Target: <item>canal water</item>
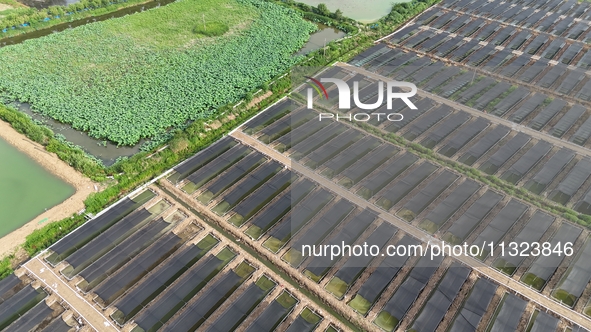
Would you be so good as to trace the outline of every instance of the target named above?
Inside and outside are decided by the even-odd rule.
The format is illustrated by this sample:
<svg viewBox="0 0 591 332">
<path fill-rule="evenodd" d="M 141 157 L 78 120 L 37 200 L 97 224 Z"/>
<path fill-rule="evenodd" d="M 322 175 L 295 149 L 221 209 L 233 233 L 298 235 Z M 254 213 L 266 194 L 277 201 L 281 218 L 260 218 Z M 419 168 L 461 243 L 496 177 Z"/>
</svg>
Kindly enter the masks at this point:
<svg viewBox="0 0 591 332">
<path fill-rule="evenodd" d="M 76 192 L 74 188 L 47 171 L 34 161 L 4 140 L 0 138 L 0 237 L 4 236 L 30 221 L 40 214 L 65 200 Z"/>
<path fill-rule="evenodd" d="M 146 140 L 142 140 L 134 146 L 118 146 L 112 143 L 95 139 L 84 132 L 74 129 L 70 125 L 64 124 L 49 117 L 32 111 L 29 104 L 24 104 L 15 103 L 19 110 L 29 115 L 34 119 L 43 122 L 43 124 L 52 129 L 54 133 L 63 135 L 68 141 L 84 149 L 85 152 L 101 160 L 105 166 L 110 166 L 114 164 L 119 157 L 131 157 L 140 151 L 140 147 Z"/>
<path fill-rule="evenodd" d="M 142 12 L 142 11 L 166 5 L 175 1 L 173 0 L 157 0 L 121 9 L 114 12 L 98 16 L 85 18 L 69 22 L 59 24 L 43 29 L 36 30 L 12 37 L 0 39 L 0 47 L 11 45 L 18 44 L 26 40 L 42 37 L 50 34 L 59 32 L 94 22 L 104 21 L 109 19 L 121 17 L 132 14 Z M 44 2 L 34 2 L 35 6 L 33 7 L 41 8 L 45 8 Z M 75 1 L 67 0 L 73 2 L 79 2 L 74 0 Z M 59 0 L 51 0 L 54 1 L 61 1 Z"/>
</svg>

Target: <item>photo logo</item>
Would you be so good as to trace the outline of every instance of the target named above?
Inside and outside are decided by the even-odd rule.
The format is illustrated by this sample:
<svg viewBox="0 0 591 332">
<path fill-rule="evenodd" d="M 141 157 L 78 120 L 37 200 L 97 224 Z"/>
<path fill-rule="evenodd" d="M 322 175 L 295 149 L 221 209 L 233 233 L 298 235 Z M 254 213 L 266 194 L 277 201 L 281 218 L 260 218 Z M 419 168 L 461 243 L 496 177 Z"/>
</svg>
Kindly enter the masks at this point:
<svg viewBox="0 0 591 332">
<path fill-rule="evenodd" d="M 328 94 L 325 88 L 321 82 L 311 77 L 306 76 L 304 77 L 315 83 L 310 85 L 317 91 L 318 95 L 324 95 L 324 96 L 327 100 L 329 99 Z M 312 99 L 310 96 L 312 92 L 309 88 L 308 95 L 308 103 L 310 106 L 310 99 Z"/>
<path fill-rule="evenodd" d="M 391 111 L 394 99 L 401 99 L 411 109 L 416 110 L 417 108 L 409 98 L 415 96 L 417 92 L 416 85 L 408 82 L 386 81 L 387 91 L 386 95 L 387 103 L 387 109 Z M 317 91 L 319 95 L 323 95 L 327 100 L 329 99 L 327 91 L 325 87 L 322 83 L 334 83 L 338 89 L 339 109 L 351 109 L 351 89 L 347 82 L 340 79 L 332 78 L 321 78 L 320 81 L 310 77 L 305 77 L 312 81 L 312 87 Z M 362 103 L 359 97 L 359 81 L 353 82 L 353 100 L 357 108 L 365 110 L 374 110 L 380 107 L 384 101 L 384 81 L 378 81 L 378 98 L 376 102 L 372 104 L 366 104 Z M 307 92 L 307 105 L 309 109 L 313 109 L 313 89 L 309 88 Z M 409 88 L 411 92 L 399 92 L 397 88 Z"/>
</svg>

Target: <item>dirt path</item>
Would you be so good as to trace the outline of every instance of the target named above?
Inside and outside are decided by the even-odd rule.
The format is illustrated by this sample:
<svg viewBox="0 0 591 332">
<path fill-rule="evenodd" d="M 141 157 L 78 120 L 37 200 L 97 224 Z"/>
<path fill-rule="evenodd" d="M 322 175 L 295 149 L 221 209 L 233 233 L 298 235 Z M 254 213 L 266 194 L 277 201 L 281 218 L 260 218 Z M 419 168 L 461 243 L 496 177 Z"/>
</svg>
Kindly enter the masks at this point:
<svg viewBox="0 0 591 332">
<path fill-rule="evenodd" d="M 15 248 L 24 242 L 27 235 L 36 229 L 38 229 L 50 222 L 61 220 L 71 215 L 84 209 L 84 201 L 91 193 L 100 188 L 90 180 L 61 160 L 55 154 L 47 152 L 43 146 L 28 139 L 23 135 L 14 130 L 7 122 L 0 121 L 0 137 L 34 160 L 44 168 L 64 181 L 73 186 L 76 190 L 74 194 L 62 203 L 46 211 L 18 229 L 1 238 L 0 257 L 3 257 L 13 252 Z"/>
<path fill-rule="evenodd" d="M 101 314 L 101 313 L 85 300 L 74 290 L 53 272 L 47 265 L 43 263 L 39 257 L 37 257 L 24 264 L 25 269 L 43 283 L 46 288 L 52 290 L 54 294 L 62 298 L 68 304 L 71 309 L 75 311 L 96 331 L 120 331 L 116 327 L 111 324 L 108 319 Z"/>
<path fill-rule="evenodd" d="M 441 241 L 435 238 L 423 231 L 395 216 L 386 212 L 381 212 L 381 209 L 355 195 L 342 187 L 294 161 L 264 144 L 249 136 L 239 131 L 235 131 L 232 136 L 247 145 L 297 171 L 335 193 L 353 202 L 362 208 L 371 208 L 376 211 L 380 211 L 379 218 L 392 223 L 396 227 L 410 235 L 425 242 L 429 241 L 436 245 L 441 245 Z M 483 263 L 469 256 L 456 256 L 455 258 L 479 273 L 510 289 L 531 301 L 558 314 L 573 322 L 586 327 L 591 327 L 591 319 L 560 304 L 544 295 L 539 293 L 511 278 L 492 268 L 487 266 L 483 266 Z"/>
</svg>

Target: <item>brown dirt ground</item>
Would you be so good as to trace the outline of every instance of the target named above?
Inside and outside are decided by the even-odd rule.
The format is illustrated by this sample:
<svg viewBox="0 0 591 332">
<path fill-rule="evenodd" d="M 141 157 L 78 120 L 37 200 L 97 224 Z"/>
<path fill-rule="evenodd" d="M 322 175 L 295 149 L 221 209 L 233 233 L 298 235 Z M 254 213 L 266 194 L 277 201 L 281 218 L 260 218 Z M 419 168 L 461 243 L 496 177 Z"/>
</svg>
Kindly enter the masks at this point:
<svg viewBox="0 0 591 332">
<path fill-rule="evenodd" d="M 247 109 L 249 109 L 255 106 L 259 103 L 272 95 L 272 93 L 271 91 L 267 91 L 266 93 L 257 97 L 253 98 L 253 100 L 248 104 Z"/>
<path fill-rule="evenodd" d="M 0 121 L 0 137 L 34 160 L 48 171 L 57 176 L 75 188 L 75 193 L 62 203 L 46 211 L 18 229 L 0 239 L 2 244 L 0 247 L 0 257 L 4 257 L 8 254 L 13 253 L 17 247 L 25 241 L 26 236 L 35 230 L 41 228 L 51 222 L 58 221 L 84 209 L 84 200 L 93 192 L 100 189 L 100 187 L 64 162 L 58 158 L 55 154 L 45 151 L 43 147 L 39 144 L 32 142 L 12 128 L 7 122 Z M 50 221 L 41 223 L 44 220 Z"/>
</svg>

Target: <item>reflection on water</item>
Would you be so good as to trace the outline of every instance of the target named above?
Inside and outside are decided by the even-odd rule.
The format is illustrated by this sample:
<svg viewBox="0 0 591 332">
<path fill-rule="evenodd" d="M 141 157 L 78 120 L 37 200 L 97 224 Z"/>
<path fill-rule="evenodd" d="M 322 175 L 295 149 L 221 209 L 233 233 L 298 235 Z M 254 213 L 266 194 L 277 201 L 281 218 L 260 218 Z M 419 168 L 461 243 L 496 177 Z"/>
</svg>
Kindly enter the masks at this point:
<svg viewBox="0 0 591 332">
<path fill-rule="evenodd" d="M 364 0 L 298 0 L 312 6 L 317 6 L 321 3 L 326 4 L 329 10 L 333 12 L 339 9 L 343 12 L 344 16 L 357 20 L 363 23 L 367 23 L 374 22 L 387 15 L 391 11 L 393 3 L 410 2 L 407 0 L 372 0 L 370 1 Z"/>
<path fill-rule="evenodd" d="M 342 38 L 346 35 L 346 33 L 337 29 L 332 28 L 322 24 L 318 24 L 320 30 L 316 32 L 311 35 L 309 40 L 297 54 L 298 55 L 304 55 L 310 52 L 324 47 L 324 46 L 332 41 Z"/>
<path fill-rule="evenodd" d="M 18 109 L 30 115 L 33 119 L 41 121 L 53 130 L 57 134 L 61 134 L 70 142 L 83 148 L 88 153 L 103 161 L 104 165 L 109 166 L 113 164 L 118 157 L 129 157 L 140 151 L 140 146 L 145 142 L 141 140 L 139 143 L 132 147 L 125 146 L 121 147 L 111 143 L 98 140 L 89 136 L 85 133 L 74 129 L 69 125 L 64 124 L 42 115 L 38 113 L 33 112 L 28 104 L 18 104 Z"/>
</svg>

